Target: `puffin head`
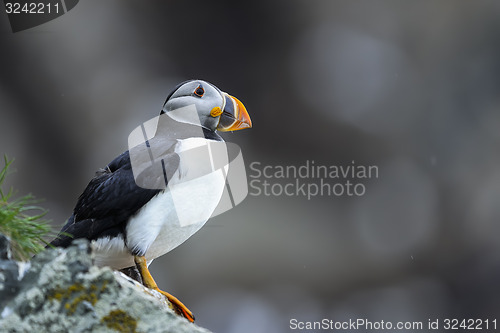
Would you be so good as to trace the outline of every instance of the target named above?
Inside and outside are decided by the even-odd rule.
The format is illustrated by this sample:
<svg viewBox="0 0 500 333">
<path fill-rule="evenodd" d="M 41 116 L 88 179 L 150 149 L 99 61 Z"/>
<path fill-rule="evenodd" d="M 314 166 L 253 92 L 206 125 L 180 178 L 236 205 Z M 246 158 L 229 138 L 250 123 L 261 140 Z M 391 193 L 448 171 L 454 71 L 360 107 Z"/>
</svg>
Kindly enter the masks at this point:
<svg viewBox="0 0 500 333">
<path fill-rule="evenodd" d="M 195 104 L 201 126 L 212 131 L 233 131 L 252 127 L 251 120 L 245 107 L 238 99 L 222 91 L 212 84 L 202 80 L 189 80 L 178 85 L 169 95 L 166 100 L 160 113 L 163 114 L 171 112 L 191 105 Z M 175 112 L 175 119 L 181 121 L 187 121 L 182 118 L 182 113 Z"/>
</svg>

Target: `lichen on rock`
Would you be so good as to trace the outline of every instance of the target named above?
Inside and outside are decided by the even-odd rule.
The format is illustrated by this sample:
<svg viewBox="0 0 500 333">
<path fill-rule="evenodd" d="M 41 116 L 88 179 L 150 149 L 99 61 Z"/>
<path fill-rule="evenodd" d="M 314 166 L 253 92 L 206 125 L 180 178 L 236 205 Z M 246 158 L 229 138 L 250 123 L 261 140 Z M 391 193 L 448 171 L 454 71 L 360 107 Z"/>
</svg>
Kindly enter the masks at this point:
<svg viewBox="0 0 500 333">
<path fill-rule="evenodd" d="M 107 327 L 115 330 L 121 332 L 125 332 L 136 333 L 137 324 L 137 320 L 129 315 L 126 311 L 122 310 L 112 310 L 108 315 L 104 316 L 101 320 Z"/>
<path fill-rule="evenodd" d="M 93 266 L 91 248 L 86 240 L 77 240 L 67 249 L 58 248 L 45 250 L 27 263 L 16 262 L 4 255 L 0 260 L 0 332 L 174 332 L 178 333 L 189 332 L 210 333 L 205 329 L 201 328 L 174 313 L 169 307 L 168 302 L 163 295 L 145 287 L 121 273 L 110 269 Z M 8 253 L 8 249 L 0 249 L 0 252 Z"/>
</svg>

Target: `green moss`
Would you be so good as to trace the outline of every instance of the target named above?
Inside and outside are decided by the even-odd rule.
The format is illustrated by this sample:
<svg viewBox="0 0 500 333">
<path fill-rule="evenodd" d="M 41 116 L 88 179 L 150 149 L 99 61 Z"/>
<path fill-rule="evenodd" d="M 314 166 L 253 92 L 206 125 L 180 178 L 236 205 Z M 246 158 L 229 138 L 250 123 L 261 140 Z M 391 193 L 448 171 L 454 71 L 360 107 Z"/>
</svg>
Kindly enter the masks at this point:
<svg viewBox="0 0 500 333">
<path fill-rule="evenodd" d="M 131 316 L 126 312 L 122 310 L 113 310 L 101 319 L 101 322 L 105 324 L 109 328 L 115 330 L 119 332 L 136 333 L 137 324 L 137 320 Z"/>
<path fill-rule="evenodd" d="M 72 285 L 66 289 L 59 288 L 50 293 L 48 297 L 49 300 L 56 300 L 64 304 L 64 307 L 69 314 L 74 314 L 78 307 L 81 302 L 86 301 L 93 305 L 97 303 L 99 296 L 107 287 L 107 283 L 105 280 L 100 286 L 94 285 L 94 284 L 87 288 L 82 283 L 76 283 Z"/>
</svg>

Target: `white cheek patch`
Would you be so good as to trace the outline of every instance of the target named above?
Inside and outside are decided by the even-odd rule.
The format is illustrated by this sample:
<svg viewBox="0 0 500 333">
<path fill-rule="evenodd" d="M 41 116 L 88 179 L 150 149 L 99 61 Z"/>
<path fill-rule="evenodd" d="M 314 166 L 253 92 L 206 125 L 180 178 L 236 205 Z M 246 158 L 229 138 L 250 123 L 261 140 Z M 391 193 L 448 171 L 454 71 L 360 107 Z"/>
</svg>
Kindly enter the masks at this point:
<svg viewBox="0 0 500 333">
<path fill-rule="evenodd" d="M 201 125 L 200 120 L 197 109 L 195 104 L 192 104 L 187 106 L 178 108 L 172 111 L 170 111 L 164 116 L 167 116 L 178 122 L 192 124 L 200 127 L 201 130 Z"/>
</svg>

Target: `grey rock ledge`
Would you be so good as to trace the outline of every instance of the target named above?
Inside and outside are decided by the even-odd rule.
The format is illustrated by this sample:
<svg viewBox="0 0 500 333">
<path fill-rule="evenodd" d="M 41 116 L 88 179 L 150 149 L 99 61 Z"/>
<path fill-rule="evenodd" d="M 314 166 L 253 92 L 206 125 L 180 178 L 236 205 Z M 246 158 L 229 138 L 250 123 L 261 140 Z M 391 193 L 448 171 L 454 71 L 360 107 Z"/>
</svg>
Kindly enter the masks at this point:
<svg viewBox="0 0 500 333">
<path fill-rule="evenodd" d="M 174 313 L 168 306 L 163 295 L 145 287 L 121 273 L 107 268 L 99 268 L 92 265 L 92 255 L 89 243 L 84 240 L 77 240 L 67 249 L 49 249 L 39 254 L 29 262 L 25 263 L 13 261 L 8 254 L 8 241 L 2 238 L 3 255 L 0 259 L 0 332 L 134 332 L 211 333 L 207 330 L 199 327 Z"/>
</svg>

